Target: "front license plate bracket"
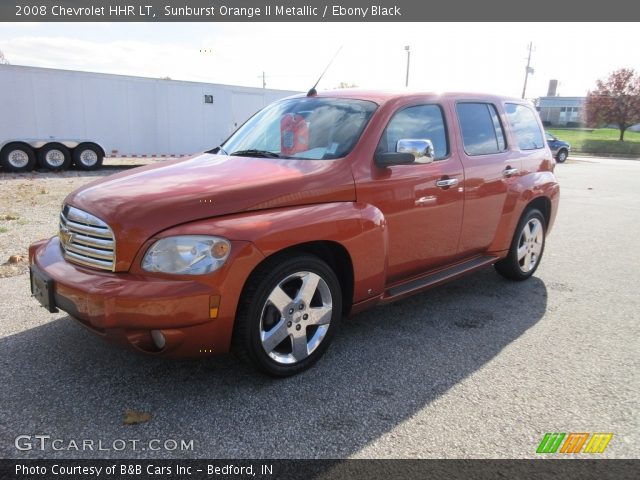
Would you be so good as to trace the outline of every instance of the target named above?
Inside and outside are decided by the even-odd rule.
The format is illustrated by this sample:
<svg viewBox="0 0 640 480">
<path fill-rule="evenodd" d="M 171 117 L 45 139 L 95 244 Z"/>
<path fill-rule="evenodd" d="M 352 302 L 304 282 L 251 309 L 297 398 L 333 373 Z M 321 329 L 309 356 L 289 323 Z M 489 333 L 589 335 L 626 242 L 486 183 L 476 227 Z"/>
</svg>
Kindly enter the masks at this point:
<svg viewBox="0 0 640 480">
<path fill-rule="evenodd" d="M 51 313 L 56 313 L 59 311 L 55 304 L 54 285 L 54 280 L 46 275 L 45 273 L 33 264 L 30 268 L 30 280 L 32 296 L 38 300 L 41 305 Z"/>
</svg>

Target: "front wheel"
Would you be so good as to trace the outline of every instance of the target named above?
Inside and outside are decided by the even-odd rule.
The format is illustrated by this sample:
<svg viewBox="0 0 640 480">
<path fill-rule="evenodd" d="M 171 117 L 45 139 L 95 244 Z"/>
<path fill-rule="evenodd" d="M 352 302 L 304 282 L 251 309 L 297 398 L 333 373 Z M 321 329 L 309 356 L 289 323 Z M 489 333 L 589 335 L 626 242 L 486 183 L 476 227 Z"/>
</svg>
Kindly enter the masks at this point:
<svg viewBox="0 0 640 480">
<path fill-rule="evenodd" d="M 522 217 L 516 229 L 508 255 L 494 265 L 499 274 L 507 278 L 515 280 L 524 280 L 529 278 L 535 272 L 538 267 L 544 251 L 546 228 L 544 217 L 540 211 L 536 209 L 529 209 Z"/>
<path fill-rule="evenodd" d="M 264 263 L 249 279 L 241 298 L 231 347 L 240 358 L 247 360 L 260 370 L 272 376 L 283 377 L 298 373 L 312 366 L 326 350 L 341 318 L 342 304 L 340 284 L 333 270 L 322 259 L 309 255 L 300 255 L 289 259 L 275 258 Z"/>
<path fill-rule="evenodd" d="M 558 153 L 556 159 L 557 162 L 559 163 L 563 163 L 567 160 L 568 156 L 568 153 L 566 149 L 561 149 Z"/>
</svg>

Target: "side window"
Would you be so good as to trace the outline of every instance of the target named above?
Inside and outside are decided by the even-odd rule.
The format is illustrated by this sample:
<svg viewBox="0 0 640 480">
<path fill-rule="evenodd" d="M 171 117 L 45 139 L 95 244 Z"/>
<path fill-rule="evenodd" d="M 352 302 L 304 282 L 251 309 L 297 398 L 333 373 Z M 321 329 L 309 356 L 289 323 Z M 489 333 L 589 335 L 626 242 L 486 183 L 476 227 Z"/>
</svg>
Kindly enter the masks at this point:
<svg viewBox="0 0 640 480">
<path fill-rule="evenodd" d="M 427 139 L 432 141 L 434 147 L 436 160 L 445 158 L 449 154 L 449 149 L 444 118 L 441 108 L 437 105 L 422 105 L 406 108 L 396 113 L 392 118 L 386 128 L 378 145 L 377 152 L 391 153 L 396 151 L 396 146 L 399 139 Z"/>
<path fill-rule="evenodd" d="M 458 103 L 456 107 L 464 145 L 465 152 L 469 155 L 478 155 L 491 154 L 501 152 L 506 149 L 506 145 L 504 133 L 496 110 L 494 105 L 485 103 Z"/>
<path fill-rule="evenodd" d="M 509 124 L 518 144 L 520 150 L 530 150 L 544 148 L 545 144 L 543 134 L 536 119 L 534 112 L 526 106 L 520 104 L 506 103 L 505 108 Z"/>
</svg>

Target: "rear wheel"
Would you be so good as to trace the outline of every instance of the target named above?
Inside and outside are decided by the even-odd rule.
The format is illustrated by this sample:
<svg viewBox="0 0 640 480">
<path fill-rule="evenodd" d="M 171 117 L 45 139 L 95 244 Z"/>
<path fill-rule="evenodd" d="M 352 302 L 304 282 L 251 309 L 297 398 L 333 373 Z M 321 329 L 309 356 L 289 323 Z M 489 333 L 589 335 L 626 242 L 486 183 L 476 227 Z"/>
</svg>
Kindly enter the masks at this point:
<svg viewBox="0 0 640 480">
<path fill-rule="evenodd" d="M 494 265 L 496 269 L 502 276 L 515 280 L 524 280 L 530 277 L 535 272 L 538 267 L 544 251 L 546 228 L 545 219 L 540 211 L 532 208 L 525 212 L 516 229 L 508 255 Z"/>
<path fill-rule="evenodd" d="M 568 157 L 568 151 L 565 149 L 560 149 L 558 153 L 556 159 L 558 163 L 564 163 Z"/>
<path fill-rule="evenodd" d="M 95 144 L 87 142 L 78 145 L 73 151 L 73 162 L 78 169 L 85 170 L 96 170 L 102 165 L 104 157 L 101 149 Z"/>
<path fill-rule="evenodd" d="M 21 142 L 11 142 L 4 146 L 0 152 L 0 163 L 5 170 L 11 172 L 25 172 L 33 170 L 36 165 L 36 156 L 34 151 L 28 144 Z"/>
<path fill-rule="evenodd" d="M 232 348 L 240 358 L 247 360 L 260 370 L 272 376 L 284 377 L 298 373 L 310 367 L 320 358 L 327 348 L 340 320 L 342 309 L 341 292 L 339 282 L 335 274 L 327 264 L 315 256 L 301 255 L 289 259 L 275 258 L 264 263 L 249 279 L 242 296 L 235 325 Z"/>
<path fill-rule="evenodd" d="M 67 147 L 60 143 L 51 142 L 45 145 L 38 150 L 38 164 L 40 168 L 56 171 L 67 169 L 71 163 L 71 155 Z"/>
</svg>

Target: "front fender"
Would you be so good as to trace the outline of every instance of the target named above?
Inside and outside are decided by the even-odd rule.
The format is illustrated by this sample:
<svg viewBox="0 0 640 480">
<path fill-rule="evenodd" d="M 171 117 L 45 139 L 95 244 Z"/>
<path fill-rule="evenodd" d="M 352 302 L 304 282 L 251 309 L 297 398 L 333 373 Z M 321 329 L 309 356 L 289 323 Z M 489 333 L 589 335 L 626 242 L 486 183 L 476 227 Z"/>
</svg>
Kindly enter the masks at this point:
<svg viewBox="0 0 640 480">
<path fill-rule="evenodd" d="M 333 202 L 313 205 L 282 208 L 242 213 L 184 224 L 161 233 L 156 238 L 173 235 L 204 234 L 221 236 L 233 241 L 247 241 L 255 245 L 264 256 L 268 257 L 281 251 L 302 244 L 312 242 L 331 242 L 339 244 L 348 252 L 353 265 L 354 291 L 353 304 L 383 294 L 387 262 L 387 232 L 386 223 L 382 212 L 373 206 L 355 202 Z M 254 268 L 261 262 L 256 262 Z"/>
</svg>

